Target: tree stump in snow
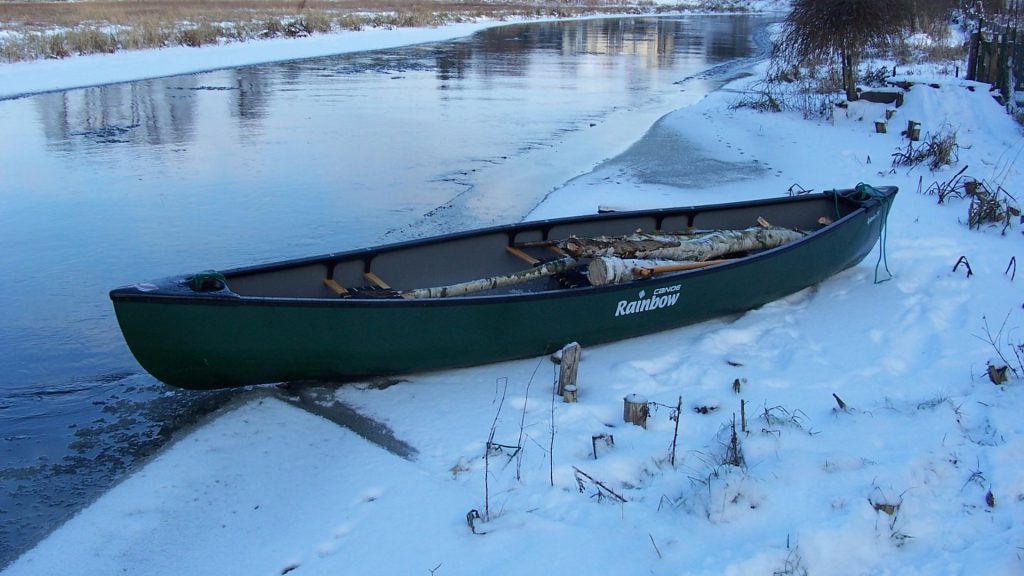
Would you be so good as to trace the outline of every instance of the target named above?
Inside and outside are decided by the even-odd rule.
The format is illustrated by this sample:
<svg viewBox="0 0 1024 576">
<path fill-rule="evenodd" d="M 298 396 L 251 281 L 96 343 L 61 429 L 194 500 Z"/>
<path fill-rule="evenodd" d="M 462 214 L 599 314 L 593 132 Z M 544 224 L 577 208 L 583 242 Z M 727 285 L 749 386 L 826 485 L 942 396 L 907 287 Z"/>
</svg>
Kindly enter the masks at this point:
<svg viewBox="0 0 1024 576">
<path fill-rule="evenodd" d="M 647 400 L 641 396 L 634 393 L 624 397 L 624 421 L 633 424 L 646 428 L 646 421 L 649 414 L 649 408 Z"/>
<path fill-rule="evenodd" d="M 557 393 L 565 398 L 566 387 L 571 385 L 575 396 L 578 365 L 580 354 L 580 344 L 573 342 L 562 348 L 561 353 Z M 566 399 L 567 402 L 571 401 Z"/>
<path fill-rule="evenodd" d="M 887 133 L 887 126 L 886 121 L 882 120 L 877 120 L 874 122 L 876 133 L 882 134 Z"/>
<path fill-rule="evenodd" d="M 573 403 L 577 402 L 578 398 L 578 390 L 576 384 L 569 384 L 564 387 L 562 395 L 565 403 Z"/>
<path fill-rule="evenodd" d="M 907 137 L 912 141 L 920 141 L 920 123 L 909 119 L 906 132 Z"/>
</svg>

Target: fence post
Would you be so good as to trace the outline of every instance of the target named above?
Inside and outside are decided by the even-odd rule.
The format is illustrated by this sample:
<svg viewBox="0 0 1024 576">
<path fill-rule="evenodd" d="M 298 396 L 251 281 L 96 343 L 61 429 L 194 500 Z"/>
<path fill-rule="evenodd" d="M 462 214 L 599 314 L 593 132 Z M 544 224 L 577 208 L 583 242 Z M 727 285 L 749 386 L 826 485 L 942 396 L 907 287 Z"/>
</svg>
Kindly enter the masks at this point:
<svg viewBox="0 0 1024 576">
<path fill-rule="evenodd" d="M 969 52 L 967 64 L 966 79 L 969 80 L 976 80 L 977 76 L 977 63 L 980 50 L 981 34 L 979 30 L 971 33 L 969 44 Z"/>
</svg>

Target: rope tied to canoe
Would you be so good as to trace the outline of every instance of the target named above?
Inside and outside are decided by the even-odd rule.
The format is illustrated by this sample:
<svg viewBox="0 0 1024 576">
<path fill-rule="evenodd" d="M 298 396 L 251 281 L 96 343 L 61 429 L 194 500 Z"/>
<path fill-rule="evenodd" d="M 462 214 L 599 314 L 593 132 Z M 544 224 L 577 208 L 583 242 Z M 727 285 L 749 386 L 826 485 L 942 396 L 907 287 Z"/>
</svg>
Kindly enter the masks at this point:
<svg viewBox="0 0 1024 576">
<path fill-rule="evenodd" d="M 226 278 L 220 273 L 214 270 L 208 270 L 195 274 L 187 279 L 188 285 L 193 291 L 198 292 L 217 291 L 227 288 L 227 283 Z"/>
<path fill-rule="evenodd" d="M 880 228 L 879 240 L 880 246 L 878 260 L 876 261 L 874 283 L 879 285 L 892 279 L 893 275 L 889 269 L 887 261 L 887 221 L 894 197 L 868 184 L 862 182 L 857 184 L 853 190 L 843 193 L 837 191 L 834 197 L 838 215 L 838 200 L 839 196 L 858 202 L 877 201 L 881 206 L 882 222 Z M 887 277 L 880 279 L 880 268 L 884 268 Z"/>
</svg>

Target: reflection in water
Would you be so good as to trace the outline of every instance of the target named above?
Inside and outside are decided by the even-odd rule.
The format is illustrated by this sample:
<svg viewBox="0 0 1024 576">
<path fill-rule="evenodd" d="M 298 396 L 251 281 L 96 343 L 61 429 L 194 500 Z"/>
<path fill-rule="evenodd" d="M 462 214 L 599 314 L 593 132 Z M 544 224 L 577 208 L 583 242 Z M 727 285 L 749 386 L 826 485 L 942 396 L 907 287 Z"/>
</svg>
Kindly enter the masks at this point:
<svg viewBox="0 0 1024 576">
<path fill-rule="evenodd" d="M 162 445 L 177 426 L 231 396 L 170 391 L 139 370 L 122 341 L 105 292 L 115 286 L 197 268 L 223 267 L 327 252 L 375 243 L 393 231 L 405 237 L 520 219 L 548 190 L 524 190 L 488 175 L 494 166 L 535 173 L 540 160 L 567 162 L 558 147 L 566 133 L 580 135 L 621 111 L 664 114 L 680 100 L 679 80 L 698 78 L 684 87 L 690 95 L 707 89 L 697 75 L 726 62 L 754 54 L 750 31 L 766 22 L 742 16 L 595 20 L 514 25 L 492 29 L 460 41 L 289 62 L 46 94 L 0 103 L 0 247 L 0 267 L 7 279 L 0 305 L 0 387 L 0 567 L 120 477 L 142 457 Z"/>
<path fill-rule="evenodd" d="M 290 86 L 301 86 L 309 82 L 309 72 L 318 72 L 324 80 L 362 73 L 398 75 L 418 71 L 433 71 L 442 84 L 437 89 L 452 89 L 450 82 L 464 80 L 470 72 L 481 79 L 526 77 L 539 53 L 555 52 L 571 60 L 560 72 L 572 72 L 572 58 L 582 55 L 636 56 L 645 68 L 673 68 L 676 59 L 696 58 L 713 63 L 750 55 L 751 18 L 704 19 L 696 26 L 691 19 L 605 19 L 568 23 L 520 24 L 485 30 L 471 40 L 364 54 L 358 54 L 228 70 L 212 84 L 203 83 L 203 74 L 47 94 L 33 98 L 46 137 L 56 149 L 69 153 L 92 145 L 122 143 L 159 145 L 183 145 L 194 137 L 201 91 L 223 91 L 230 94 L 229 113 L 251 128 L 266 117 L 276 94 Z M 574 80 L 571 74 L 562 78 L 566 83 Z"/>
<path fill-rule="evenodd" d="M 232 114 L 244 123 L 255 125 L 266 116 L 274 88 L 270 69 L 263 67 L 246 67 L 234 71 L 237 76 L 236 90 L 232 94 L 234 101 L 231 106 Z"/>
<path fill-rule="evenodd" d="M 93 145 L 128 143 L 138 145 L 180 144 L 192 139 L 195 120 L 194 104 L 188 92 L 208 88 L 195 86 L 197 79 L 194 75 L 161 80 L 89 88 L 68 92 L 60 92 L 41 95 L 34 98 L 39 113 L 41 126 L 55 150 L 71 152 Z"/>
</svg>

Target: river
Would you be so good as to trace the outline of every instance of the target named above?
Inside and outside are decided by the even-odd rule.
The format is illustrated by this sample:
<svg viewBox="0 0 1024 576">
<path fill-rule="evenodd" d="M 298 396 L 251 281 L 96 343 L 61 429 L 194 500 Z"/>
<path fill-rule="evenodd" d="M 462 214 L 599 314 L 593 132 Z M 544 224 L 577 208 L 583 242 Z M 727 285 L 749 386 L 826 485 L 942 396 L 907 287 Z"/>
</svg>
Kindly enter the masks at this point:
<svg viewBox="0 0 1024 576">
<path fill-rule="evenodd" d="M 628 147 L 662 114 L 697 101 L 737 67 L 760 56 L 756 39 L 770 19 L 756 16 L 686 16 L 518 24 L 489 29 L 462 40 L 50 93 L 0 102 L 0 267 L 5 282 L 0 310 L 0 562 L 1 568 L 171 440 L 175 433 L 231 399 L 233 392 L 190 393 L 163 386 L 138 367 L 120 336 L 106 292 L 113 287 L 173 274 L 302 256 L 522 219 L 549 191 Z"/>
</svg>

